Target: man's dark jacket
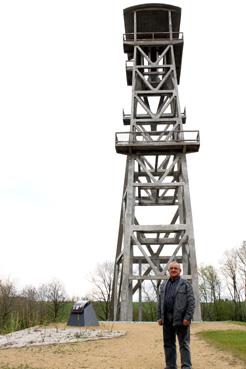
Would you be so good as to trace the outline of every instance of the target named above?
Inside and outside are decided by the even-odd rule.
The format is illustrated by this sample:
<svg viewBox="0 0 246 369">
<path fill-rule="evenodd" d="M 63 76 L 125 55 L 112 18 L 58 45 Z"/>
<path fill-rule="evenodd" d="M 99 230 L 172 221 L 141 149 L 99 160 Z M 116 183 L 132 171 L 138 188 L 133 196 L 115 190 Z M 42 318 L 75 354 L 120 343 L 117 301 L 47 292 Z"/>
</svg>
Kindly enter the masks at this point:
<svg viewBox="0 0 246 369">
<path fill-rule="evenodd" d="M 194 311 L 195 306 L 195 302 L 193 290 L 192 286 L 187 280 L 180 278 L 175 293 L 175 298 L 173 312 L 173 325 L 175 326 L 182 325 L 183 319 L 191 321 Z M 159 296 L 158 305 L 157 319 L 165 320 L 165 310 L 164 312 L 165 304 L 165 292 L 167 280 L 162 282 L 160 288 L 160 292 Z"/>
</svg>

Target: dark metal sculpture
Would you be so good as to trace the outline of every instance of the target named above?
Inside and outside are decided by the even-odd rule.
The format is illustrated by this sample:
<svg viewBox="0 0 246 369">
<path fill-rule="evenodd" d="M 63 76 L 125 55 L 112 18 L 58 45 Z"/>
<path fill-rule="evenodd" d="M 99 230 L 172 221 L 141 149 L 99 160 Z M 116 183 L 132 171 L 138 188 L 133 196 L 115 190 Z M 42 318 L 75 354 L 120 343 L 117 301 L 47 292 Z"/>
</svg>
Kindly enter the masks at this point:
<svg viewBox="0 0 246 369">
<path fill-rule="evenodd" d="M 72 310 L 71 311 L 69 319 L 67 324 L 70 326 L 98 326 L 99 324 L 93 307 L 90 301 L 77 301 L 73 306 Z"/>
</svg>

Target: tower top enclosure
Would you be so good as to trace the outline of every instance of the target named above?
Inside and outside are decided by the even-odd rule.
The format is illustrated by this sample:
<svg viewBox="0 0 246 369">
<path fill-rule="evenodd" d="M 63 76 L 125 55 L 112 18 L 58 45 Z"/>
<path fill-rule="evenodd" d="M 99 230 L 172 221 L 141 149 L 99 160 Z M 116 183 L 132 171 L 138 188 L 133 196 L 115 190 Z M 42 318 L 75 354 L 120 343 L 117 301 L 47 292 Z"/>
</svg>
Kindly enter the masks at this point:
<svg viewBox="0 0 246 369">
<path fill-rule="evenodd" d="M 125 29 L 126 33 L 134 33 L 134 14 L 136 11 L 137 17 L 137 25 L 136 32 L 169 32 L 169 12 L 171 12 L 172 28 L 173 32 L 179 32 L 180 28 L 181 8 L 179 7 L 163 4 L 153 3 L 155 4 L 143 4 L 130 7 L 124 9 L 124 15 Z"/>
<path fill-rule="evenodd" d="M 128 54 L 128 60 L 132 60 L 133 56 L 134 46 L 139 45 L 142 47 L 158 47 L 160 51 L 164 49 L 168 43 L 168 45 L 172 44 L 174 47 L 174 51 L 177 79 L 179 84 L 182 58 L 183 46 L 183 34 L 180 30 L 181 8 L 175 6 L 155 3 L 153 4 L 143 4 L 126 8 L 123 10 L 125 27 L 125 33 L 123 37 L 124 52 Z M 131 85 L 131 73 L 127 77 L 128 85 Z"/>
</svg>

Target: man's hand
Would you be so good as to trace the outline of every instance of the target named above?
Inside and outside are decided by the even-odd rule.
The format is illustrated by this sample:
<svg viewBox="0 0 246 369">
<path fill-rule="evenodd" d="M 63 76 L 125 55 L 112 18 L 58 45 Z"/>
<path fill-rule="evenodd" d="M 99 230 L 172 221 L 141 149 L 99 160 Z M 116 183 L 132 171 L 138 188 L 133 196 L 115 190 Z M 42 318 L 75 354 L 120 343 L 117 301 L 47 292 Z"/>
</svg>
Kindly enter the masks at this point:
<svg viewBox="0 0 246 369">
<path fill-rule="evenodd" d="M 164 320 L 160 319 L 158 320 L 157 321 L 158 325 L 162 326 L 163 325 L 163 321 Z"/>
<path fill-rule="evenodd" d="M 183 325 L 187 327 L 190 325 L 190 321 L 185 319 L 183 321 Z"/>
</svg>

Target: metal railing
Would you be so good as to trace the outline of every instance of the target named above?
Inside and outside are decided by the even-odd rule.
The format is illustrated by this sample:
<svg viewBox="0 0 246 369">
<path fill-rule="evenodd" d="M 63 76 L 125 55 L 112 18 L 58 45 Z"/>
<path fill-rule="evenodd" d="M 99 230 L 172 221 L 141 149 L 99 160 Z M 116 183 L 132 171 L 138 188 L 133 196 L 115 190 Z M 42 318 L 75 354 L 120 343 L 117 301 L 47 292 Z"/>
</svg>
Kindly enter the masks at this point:
<svg viewBox="0 0 246 369">
<path fill-rule="evenodd" d="M 139 41 L 160 40 L 183 40 L 183 32 L 139 32 L 135 33 L 127 33 L 123 34 L 123 42 Z"/>
<path fill-rule="evenodd" d="M 147 132 L 149 131 L 141 132 L 137 131 L 125 132 L 115 132 L 115 144 L 148 144 L 163 143 L 167 142 L 168 143 L 187 142 L 200 143 L 200 135 L 198 130 L 186 130 L 182 131 L 175 130 L 171 131 L 161 131 Z"/>
</svg>

